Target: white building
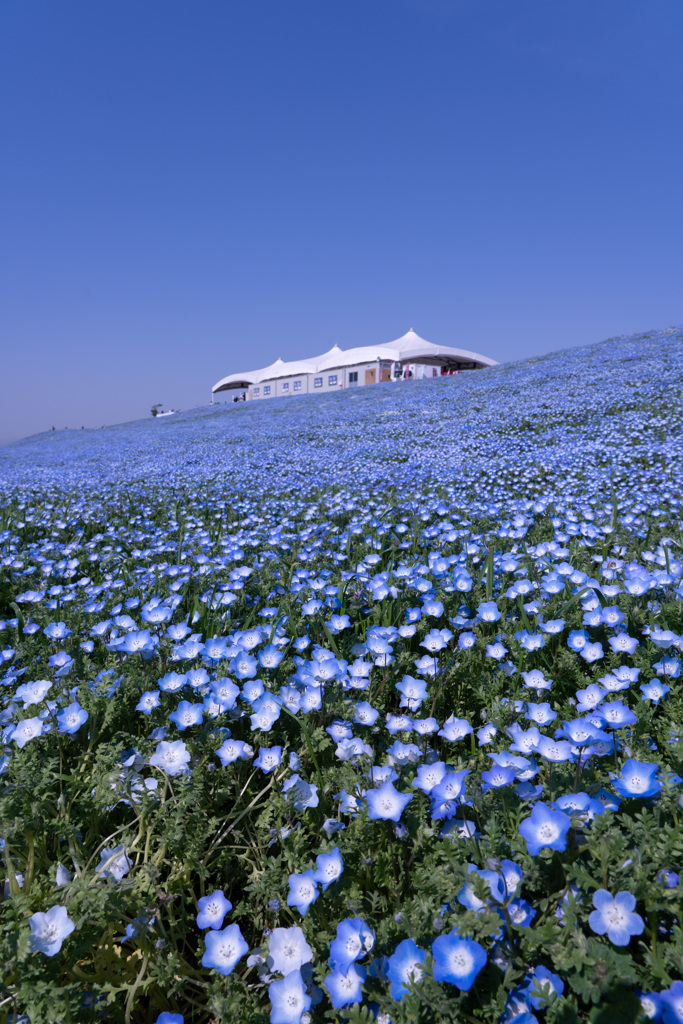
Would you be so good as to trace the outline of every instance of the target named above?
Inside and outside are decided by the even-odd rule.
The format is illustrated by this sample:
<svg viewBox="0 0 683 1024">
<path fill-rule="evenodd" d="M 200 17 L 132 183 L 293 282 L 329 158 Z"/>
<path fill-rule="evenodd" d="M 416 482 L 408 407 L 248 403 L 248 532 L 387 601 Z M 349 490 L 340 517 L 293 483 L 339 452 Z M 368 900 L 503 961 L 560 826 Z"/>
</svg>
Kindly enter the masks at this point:
<svg viewBox="0 0 683 1024">
<path fill-rule="evenodd" d="M 343 350 L 336 345 L 323 355 L 304 360 L 286 362 L 281 359 L 263 369 L 231 374 L 218 381 L 212 388 L 212 396 L 224 391 L 237 390 L 245 392 L 248 399 L 258 399 L 334 391 L 339 389 L 391 381 L 440 376 L 457 371 L 476 369 L 497 365 L 493 359 L 469 351 L 433 344 L 419 337 L 411 328 L 405 335 L 393 342 Z"/>
</svg>

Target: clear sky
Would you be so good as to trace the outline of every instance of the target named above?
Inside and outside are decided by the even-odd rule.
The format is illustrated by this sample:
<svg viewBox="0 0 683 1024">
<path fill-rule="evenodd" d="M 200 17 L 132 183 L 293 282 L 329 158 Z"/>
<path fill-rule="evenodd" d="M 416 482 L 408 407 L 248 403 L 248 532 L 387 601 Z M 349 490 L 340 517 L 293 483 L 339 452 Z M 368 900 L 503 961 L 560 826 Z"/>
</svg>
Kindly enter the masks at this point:
<svg viewBox="0 0 683 1024">
<path fill-rule="evenodd" d="M 211 384 L 228 373 L 341 347 L 393 340 L 412 326 L 427 340 L 471 349 L 504 361 L 620 334 L 683 323 L 683 61 L 683 4 L 678 0 L 95 0 L 2 0 L 0 18 L 0 443 L 51 427 L 97 426 L 148 415 L 152 403 L 186 408 L 209 401 Z"/>
</svg>

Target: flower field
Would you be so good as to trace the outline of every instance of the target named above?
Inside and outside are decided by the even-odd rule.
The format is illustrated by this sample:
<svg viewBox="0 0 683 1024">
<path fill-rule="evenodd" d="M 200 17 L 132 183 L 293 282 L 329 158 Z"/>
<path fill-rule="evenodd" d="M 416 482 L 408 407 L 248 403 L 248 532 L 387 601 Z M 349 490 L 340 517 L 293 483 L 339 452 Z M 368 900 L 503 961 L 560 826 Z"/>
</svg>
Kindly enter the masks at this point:
<svg viewBox="0 0 683 1024">
<path fill-rule="evenodd" d="M 0 1024 L 108 1021 L 124 1024 L 294 1024 L 323 1021 L 524 1024 L 683 1022 L 683 687 L 683 491 L 683 332 L 669 329 L 456 377 L 381 385 L 325 396 L 221 406 L 99 430 L 49 433 L 0 449 L 0 831 L 5 883 L 0 913 Z"/>
</svg>

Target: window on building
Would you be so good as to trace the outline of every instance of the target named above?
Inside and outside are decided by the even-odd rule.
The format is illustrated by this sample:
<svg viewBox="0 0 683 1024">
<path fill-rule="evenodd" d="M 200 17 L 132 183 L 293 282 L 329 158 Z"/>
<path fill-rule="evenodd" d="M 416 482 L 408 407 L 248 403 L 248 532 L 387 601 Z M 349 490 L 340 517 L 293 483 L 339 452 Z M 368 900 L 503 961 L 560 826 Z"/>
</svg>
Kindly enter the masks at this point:
<svg viewBox="0 0 683 1024">
<path fill-rule="evenodd" d="M 348 377 L 349 384 L 358 384 L 358 371 L 350 371 Z"/>
<path fill-rule="evenodd" d="M 314 387 L 317 388 L 322 387 L 323 382 L 323 378 L 321 377 L 316 377 L 314 380 Z"/>
<path fill-rule="evenodd" d="M 263 391 L 264 395 L 269 395 L 271 390 L 270 386 L 264 386 Z"/>
<path fill-rule="evenodd" d="M 302 382 L 300 381 L 295 381 L 293 385 L 293 390 L 298 391 L 296 390 L 301 390 L 301 386 Z"/>
<path fill-rule="evenodd" d="M 253 393 L 255 396 L 260 394 L 260 388 L 258 387 L 254 387 L 253 389 Z"/>
<path fill-rule="evenodd" d="M 281 389 L 283 393 L 285 393 L 289 391 L 289 382 L 283 382 L 281 386 Z"/>
<path fill-rule="evenodd" d="M 337 376 L 336 374 L 334 375 L 329 375 L 328 378 L 328 384 L 329 386 L 336 385 L 337 383 Z"/>
</svg>

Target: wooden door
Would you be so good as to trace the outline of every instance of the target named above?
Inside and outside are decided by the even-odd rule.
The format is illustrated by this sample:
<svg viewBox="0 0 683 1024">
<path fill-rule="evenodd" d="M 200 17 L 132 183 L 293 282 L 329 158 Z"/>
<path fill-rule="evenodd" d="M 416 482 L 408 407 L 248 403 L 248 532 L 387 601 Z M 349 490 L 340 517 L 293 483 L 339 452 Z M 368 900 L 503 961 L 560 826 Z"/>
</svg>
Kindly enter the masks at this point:
<svg viewBox="0 0 683 1024">
<path fill-rule="evenodd" d="M 365 383 L 366 385 L 370 384 L 374 384 L 376 379 L 376 372 L 375 367 L 371 369 L 366 369 L 365 374 Z"/>
</svg>

